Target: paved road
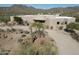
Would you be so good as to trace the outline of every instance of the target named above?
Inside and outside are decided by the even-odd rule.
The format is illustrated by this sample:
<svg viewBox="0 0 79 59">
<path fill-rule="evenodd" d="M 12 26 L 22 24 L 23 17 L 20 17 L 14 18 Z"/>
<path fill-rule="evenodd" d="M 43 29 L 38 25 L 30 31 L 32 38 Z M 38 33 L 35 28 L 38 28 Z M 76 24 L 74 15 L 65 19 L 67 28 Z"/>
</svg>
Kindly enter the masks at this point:
<svg viewBox="0 0 79 59">
<path fill-rule="evenodd" d="M 78 55 L 79 53 L 79 43 L 77 42 L 73 39 L 66 33 L 65 33 L 62 31 L 53 31 L 49 30 L 48 33 L 49 31 L 49 36 L 53 38 L 54 39 L 55 39 L 59 52 L 59 55 Z"/>
</svg>

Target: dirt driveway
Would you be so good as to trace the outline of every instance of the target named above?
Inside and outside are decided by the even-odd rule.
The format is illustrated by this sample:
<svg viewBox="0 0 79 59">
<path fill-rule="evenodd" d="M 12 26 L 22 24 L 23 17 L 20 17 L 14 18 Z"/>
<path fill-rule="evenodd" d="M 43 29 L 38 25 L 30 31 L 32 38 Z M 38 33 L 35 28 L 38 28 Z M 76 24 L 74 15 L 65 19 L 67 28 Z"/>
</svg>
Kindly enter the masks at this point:
<svg viewBox="0 0 79 59">
<path fill-rule="evenodd" d="M 48 32 L 50 37 L 54 38 L 56 42 L 59 52 L 59 55 L 78 55 L 79 53 L 79 43 L 75 41 L 75 40 L 70 37 L 70 35 L 67 35 L 69 34 L 63 31 L 53 31 L 49 30 Z"/>
</svg>

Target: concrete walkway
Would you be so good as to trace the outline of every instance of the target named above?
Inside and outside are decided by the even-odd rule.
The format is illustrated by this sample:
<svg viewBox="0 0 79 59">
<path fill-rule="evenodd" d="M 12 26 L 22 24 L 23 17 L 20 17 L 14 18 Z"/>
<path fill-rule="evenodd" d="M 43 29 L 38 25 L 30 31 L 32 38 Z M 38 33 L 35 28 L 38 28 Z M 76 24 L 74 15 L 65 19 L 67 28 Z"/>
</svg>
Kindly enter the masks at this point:
<svg viewBox="0 0 79 59">
<path fill-rule="evenodd" d="M 53 31 L 49 30 L 48 32 L 50 37 L 52 37 L 56 42 L 58 48 L 59 54 L 60 55 L 78 55 L 79 53 L 79 43 L 75 41 L 75 40 L 71 38 L 72 37 L 63 31 Z"/>
</svg>

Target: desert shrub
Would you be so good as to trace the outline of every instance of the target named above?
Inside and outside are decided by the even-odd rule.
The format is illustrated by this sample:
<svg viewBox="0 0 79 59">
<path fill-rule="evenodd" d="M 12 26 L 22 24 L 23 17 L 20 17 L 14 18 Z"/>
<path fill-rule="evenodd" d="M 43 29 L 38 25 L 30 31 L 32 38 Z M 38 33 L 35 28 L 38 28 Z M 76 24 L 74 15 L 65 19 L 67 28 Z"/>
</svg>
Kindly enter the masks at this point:
<svg viewBox="0 0 79 59">
<path fill-rule="evenodd" d="M 78 43 L 79 41 L 79 34 L 75 33 L 72 33 L 70 34 L 72 38 L 76 40 Z"/>
<path fill-rule="evenodd" d="M 21 49 L 20 54 L 27 55 L 53 55 L 57 54 L 57 48 L 53 42 L 48 38 L 41 38 L 37 39 L 33 44 L 32 41 L 30 43 L 28 39 L 27 42 L 23 45 L 21 45 Z"/>
<path fill-rule="evenodd" d="M 1 14 L 0 18 L 0 22 L 8 23 L 10 21 L 10 17 L 8 16 L 3 16 L 5 15 L 2 16 Z"/>
<path fill-rule="evenodd" d="M 73 30 L 74 29 L 79 30 L 79 24 L 77 23 L 71 23 L 67 25 L 67 29 L 69 29 Z"/>
<path fill-rule="evenodd" d="M 13 38 L 14 37 L 11 37 L 11 41 Z"/>
<path fill-rule="evenodd" d="M 49 29 L 49 27 L 50 26 L 46 25 L 46 29 Z"/>
<path fill-rule="evenodd" d="M 12 30 L 11 29 L 7 29 L 7 32 L 12 32 Z"/>
<path fill-rule="evenodd" d="M 79 41 L 79 34 L 76 33 L 75 30 L 79 30 L 79 24 L 77 23 L 71 23 L 67 25 L 67 29 L 65 29 L 65 31 L 70 33 L 71 37 L 77 41 L 78 43 Z"/>
<path fill-rule="evenodd" d="M 53 27 L 52 25 L 50 29 L 53 29 Z"/>
<path fill-rule="evenodd" d="M 0 55 L 8 55 L 10 51 L 11 50 L 6 50 L 2 48 L 0 48 Z"/>
<path fill-rule="evenodd" d="M 63 28 L 63 26 L 61 26 L 60 25 L 59 30 L 62 30 Z"/>
<path fill-rule="evenodd" d="M 36 31 L 32 32 L 34 38 L 35 36 L 38 37 L 43 37 L 47 36 L 48 33 L 45 31 Z"/>
<path fill-rule="evenodd" d="M 26 37 L 25 33 L 24 35 L 23 33 L 22 37 Z"/>
<path fill-rule="evenodd" d="M 19 32 L 21 33 L 25 32 L 23 30 L 19 29 Z"/>
<path fill-rule="evenodd" d="M 18 39 L 18 43 L 19 41 L 20 43 L 24 40 L 22 39 Z"/>
<path fill-rule="evenodd" d="M 25 34 L 29 34 L 29 31 L 25 31 Z"/>
<path fill-rule="evenodd" d="M 5 32 L 5 30 L 1 29 L 0 28 L 0 32 Z"/>
<path fill-rule="evenodd" d="M 13 28 L 12 29 L 13 32 L 17 30 Z"/>
<path fill-rule="evenodd" d="M 22 33 L 23 33 L 23 31 L 19 32 Z"/>
<path fill-rule="evenodd" d="M 76 18 L 76 22 L 79 22 L 79 16 L 73 16 Z"/>
</svg>

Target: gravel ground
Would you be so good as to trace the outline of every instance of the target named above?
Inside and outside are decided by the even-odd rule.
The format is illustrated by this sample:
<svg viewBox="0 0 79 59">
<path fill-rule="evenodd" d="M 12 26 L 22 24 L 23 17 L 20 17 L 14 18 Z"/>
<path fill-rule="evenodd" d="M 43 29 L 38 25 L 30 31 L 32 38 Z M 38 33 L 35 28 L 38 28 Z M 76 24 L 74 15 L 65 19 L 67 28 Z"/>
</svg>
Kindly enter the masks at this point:
<svg viewBox="0 0 79 59">
<path fill-rule="evenodd" d="M 71 36 L 67 33 L 63 31 L 59 31 L 58 29 L 56 32 L 55 30 L 48 30 L 48 35 L 56 41 L 56 45 L 57 45 L 59 52 L 59 55 L 78 55 L 79 54 L 79 43 L 77 42 L 73 38 L 71 38 Z M 13 28 L 17 28 L 17 29 L 24 29 L 24 30 L 28 28 L 26 26 L 22 26 L 22 27 L 21 26 L 14 26 Z M 18 37 L 19 35 L 17 34 L 17 35 L 13 34 L 12 35 L 10 34 L 11 36 L 10 37 L 13 36 L 14 37 L 14 39 L 16 39 L 16 37 Z M 11 46 L 15 44 L 14 42 L 17 40 L 12 40 L 12 43 L 14 43 L 14 44 L 11 45 Z M 3 27 L 3 29 L 8 28 L 8 27 Z M 1 29 L 2 27 L 0 27 Z M 7 41 L 5 41 L 7 43 Z M 6 45 L 5 43 L 4 45 Z M 9 33 L 8 33 L 9 34 Z M 0 40 L 1 41 L 1 40 Z"/>
</svg>

